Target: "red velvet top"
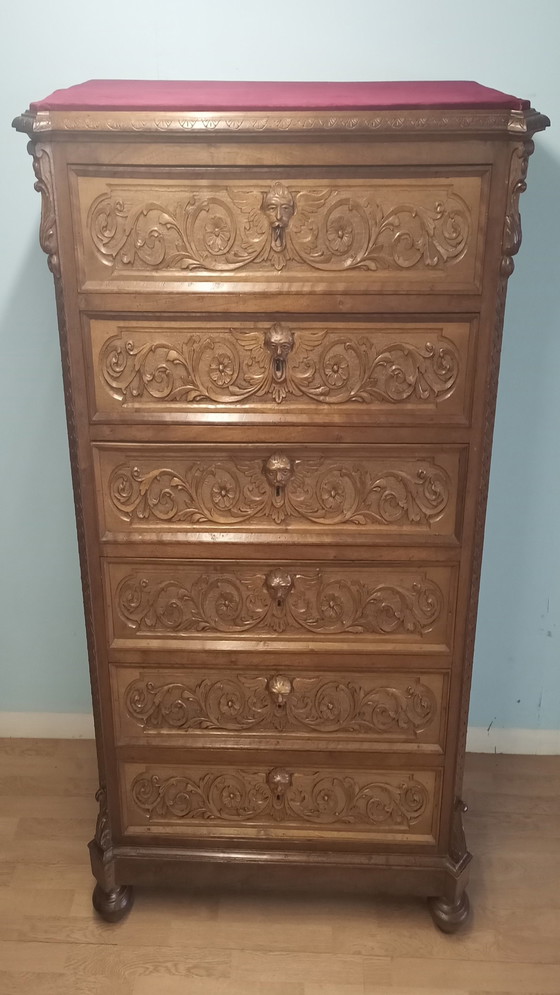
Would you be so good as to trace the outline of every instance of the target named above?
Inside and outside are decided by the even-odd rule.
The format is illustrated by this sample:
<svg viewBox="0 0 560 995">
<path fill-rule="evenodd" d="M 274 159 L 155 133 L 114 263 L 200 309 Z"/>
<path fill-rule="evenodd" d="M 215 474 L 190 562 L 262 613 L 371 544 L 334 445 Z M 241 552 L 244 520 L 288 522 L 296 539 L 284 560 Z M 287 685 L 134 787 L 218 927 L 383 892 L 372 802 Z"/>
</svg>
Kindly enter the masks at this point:
<svg viewBox="0 0 560 995">
<path fill-rule="evenodd" d="M 468 81 L 370 82 L 266 82 L 91 80 L 68 88 L 54 91 L 51 95 L 30 105 L 32 112 L 53 110 L 82 111 L 221 111 L 328 110 L 451 109 L 498 109 L 523 110 L 530 106 L 529 101 Z"/>
</svg>

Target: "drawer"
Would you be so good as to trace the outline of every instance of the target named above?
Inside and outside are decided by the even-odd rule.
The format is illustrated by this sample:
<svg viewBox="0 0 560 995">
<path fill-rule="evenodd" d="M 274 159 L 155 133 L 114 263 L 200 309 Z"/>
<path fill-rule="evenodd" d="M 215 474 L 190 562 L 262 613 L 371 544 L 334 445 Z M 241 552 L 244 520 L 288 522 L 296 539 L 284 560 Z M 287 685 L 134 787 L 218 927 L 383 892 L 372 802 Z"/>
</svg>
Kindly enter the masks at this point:
<svg viewBox="0 0 560 995">
<path fill-rule="evenodd" d="M 474 167 L 441 171 L 419 168 L 379 171 L 370 169 L 279 170 L 245 167 L 240 177 L 240 169 L 177 170 L 164 174 L 102 169 L 95 176 L 72 170 L 75 240 L 80 285 L 83 290 L 152 291 L 171 283 L 174 290 L 200 292 L 216 283 L 252 292 L 257 283 L 278 291 L 331 292 L 338 287 L 368 292 L 477 293 L 481 290 L 489 169 Z"/>
<path fill-rule="evenodd" d="M 467 451 L 458 447 L 322 446 L 237 446 L 97 444 L 93 446 L 100 534 L 105 540 L 133 542 L 158 541 L 215 540 L 217 533 L 227 534 L 227 539 L 285 542 L 288 533 L 290 540 L 359 543 L 375 540 L 382 542 L 456 543 L 460 534 L 459 501 Z"/>
<path fill-rule="evenodd" d="M 121 794 L 125 834 L 138 836 L 159 835 L 217 837 L 227 832 L 228 838 L 303 838 L 349 840 L 434 843 L 440 802 L 440 772 L 436 770 L 418 770 L 335 769 L 331 766 L 292 764 L 284 766 L 243 764 L 231 759 L 227 764 L 165 764 L 122 763 L 120 769 Z"/>
<path fill-rule="evenodd" d="M 442 320 L 422 321 L 376 320 L 348 321 L 327 315 L 321 322 L 297 319 L 258 321 L 237 316 L 232 319 L 167 319 L 83 318 L 87 360 L 90 371 L 90 409 L 92 421 L 147 422 L 288 423 L 422 425 L 470 424 L 476 321 Z"/>
<path fill-rule="evenodd" d="M 109 559 L 103 560 L 110 644 L 116 649 L 190 646 L 193 650 L 211 648 L 282 649 L 296 645 L 299 651 L 322 649 L 347 650 L 350 639 L 353 652 L 451 652 L 456 583 L 456 566 L 416 563 L 395 564 L 291 562 L 209 560 L 129 559 Z"/>
<path fill-rule="evenodd" d="M 218 669 L 210 664 L 205 669 L 165 668 L 154 666 L 112 668 L 112 688 L 117 740 L 120 744 L 151 743 L 166 745 L 174 743 L 191 746 L 280 747 L 337 750 L 354 749 L 424 752 L 443 752 L 448 688 L 447 672 L 369 670 L 356 672 L 342 667 L 334 672 L 317 669 L 317 662 L 303 660 L 294 668 L 271 670 L 268 662 L 259 670 Z"/>
</svg>

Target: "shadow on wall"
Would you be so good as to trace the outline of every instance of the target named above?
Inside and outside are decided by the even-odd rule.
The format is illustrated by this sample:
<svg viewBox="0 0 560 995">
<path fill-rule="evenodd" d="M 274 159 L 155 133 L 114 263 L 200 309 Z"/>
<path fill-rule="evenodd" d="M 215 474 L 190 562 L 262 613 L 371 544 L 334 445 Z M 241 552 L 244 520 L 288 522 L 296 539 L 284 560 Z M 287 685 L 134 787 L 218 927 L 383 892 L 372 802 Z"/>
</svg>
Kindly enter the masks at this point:
<svg viewBox="0 0 560 995">
<path fill-rule="evenodd" d="M 509 281 L 485 543 L 470 720 L 472 725 L 520 728 L 560 728 L 560 669 L 557 664 L 557 639 L 560 620 L 560 533 L 557 526 L 560 488 L 560 396 L 557 373 L 560 368 L 560 272 L 557 243 L 560 226 L 560 200 L 557 195 L 560 176 L 560 164 L 536 138 L 536 151 L 530 160 L 527 191 L 521 199 L 523 241 L 514 272 Z"/>
<path fill-rule="evenodd" d="M 0 500 L 0 519 L 4 526 L 3 554 L 0 566 L 2 655 L 7 665 L 1 669 L 0 711 L 89 711 L 90 700 L 84 627 L 65 420 L 59 346 L 52 278 L 38 243 L 38 213 L 36 228 L 10 289 L 6 288 L 0 323 L 0 332 L 3 345 L 2 411 L 0 434 L 5 474 Z"/>
</svg>

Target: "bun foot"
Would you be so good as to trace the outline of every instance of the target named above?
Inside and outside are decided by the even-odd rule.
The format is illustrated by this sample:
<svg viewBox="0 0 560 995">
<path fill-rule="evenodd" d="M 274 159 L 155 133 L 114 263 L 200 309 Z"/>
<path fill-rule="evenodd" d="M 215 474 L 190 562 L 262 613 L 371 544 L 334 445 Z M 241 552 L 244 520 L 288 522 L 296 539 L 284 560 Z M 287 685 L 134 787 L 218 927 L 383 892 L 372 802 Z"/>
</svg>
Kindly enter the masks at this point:
<svg viewBox="0 0 560 995">
<path fill-rule="evenodd" d="M 470 903 L 465 891 L 456 903 L 450 903 L 444 897 L 428 898 L 428 906 L 435 925 L 443 932 L 449 934 L 454 933 L 462 927 L 468 919 L 470 914 Z"/>
<path fill-rule="evenodd" d="M 103 890 L 99 884 L 96 884 L 92 897 L 92 902 L 94 907 L 97 912 L 105 921 L 113 923 L 118 922 L 126 916 L 132 907 L 133 903 L 133 890 L 131 886 L 121 886 L 107 891 Z"/>
</svg>

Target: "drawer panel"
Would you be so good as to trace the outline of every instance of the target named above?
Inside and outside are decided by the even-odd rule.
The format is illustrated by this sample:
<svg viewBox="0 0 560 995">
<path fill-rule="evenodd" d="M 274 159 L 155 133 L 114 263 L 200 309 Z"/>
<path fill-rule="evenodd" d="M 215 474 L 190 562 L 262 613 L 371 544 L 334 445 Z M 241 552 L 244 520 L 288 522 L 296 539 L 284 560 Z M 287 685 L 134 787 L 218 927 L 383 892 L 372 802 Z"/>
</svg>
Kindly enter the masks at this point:
<svg viewBox="0 0 560 995">
<path fill-rule="evenodd" d="M 204 746 L 218 745 L 328 749 L 405 750 L 419 752 L 442 752 L 444 744 L 448 675 L 444 672 L 341 671 L 333 673 L 317 670 L 317 665 L 304 660 L 296 669 L 241 671 L 211 667 L 200 669 L 145 667 L 112 668 L 113 701 L 118 743 L 124 744 L 142 742 Z"/>
<path fill-rule="evenodd" d="M 397 842 L 434 842 L 439 808 L 440 772 L 435 770 L 407 771 L 366 770 L 298 765 L 275 766 L 237 765 L 233 759 L 230 765 L 203 765 L 122 763 L 121 768 L 121 793 L 125 831 L 128 835 L 220 836 L 226 831 L 228 837 L 263 838 L 299 838 L 304 837 Z"/>
<path fill-rule="evenodd" d="M 331 565 L 303 562 L 238 561 L 109 559 L 104 561 L 107 604 L 111 643 L 114 648 L 190 646 L 194 648 L 214 648 L 282 649 L 297 642 L 298 649 L 313 651 L 316 646 L 347 650 L 350 639 L 353 651 L 449 652 L 452 642 L 457 567 L 428 564 L 378 564 L 341 562 Z"/>
<path fill-rule="evenodd" d="M 488 170 L 474 168 L 437 175 L 433 170 L 413 169 L 407 177 L 402 170 L 373 174 L 371 170 L 326 170 L 315 176 L 294 169 L 280 172 L 246 168 L 241 179 L 238 170 L 181 171 L 180 179 L 156 174 L 148 178 L 108 171 L 95 175 L 72 174 L 78 271 L 83 290 L 123 289 L 146 290 L 173 283 L 176 290 L 201 292 L 209 284 L 234 285 L 236 289 L 253 290 L 257 282 L 271 285 L 274 289 L 324 292 L 338 283 L 352 291 L 480 292 L 484 244 Z"/>
<path fill-rule="evenodd" d="M 246 542 L 248 538 L 281 542 L 297 540 L 359 543 L 373 539 L 383 542 L 456 542 L 459 534 L 458 508 L 462 467 L 466 462 L 466 451 L 458 448 L 368 446 L 316 447 L 212 446 L 97 444 L 93 448 L 101 537 L 111 541 L 128 541 L 213 539 L 217 531 Z"/>
<path fill-rule="evenodd" d="M 84 319 L 91 386 L 90 408 L 92 420 L 128 422 L 242 422 L 348 424 L 440 425 L 469 424 L 476 322 L 440 320 L 411 322 L 374 320 L 351 322 L 328 316 L 322 321 L 290 320 L 281 322 L 245 320 L 236 316 L 235 321 L 205 318 L 184 320 L 133 320 L 106 318 Z"/>
</svg>

